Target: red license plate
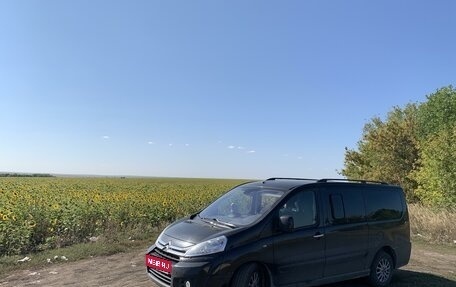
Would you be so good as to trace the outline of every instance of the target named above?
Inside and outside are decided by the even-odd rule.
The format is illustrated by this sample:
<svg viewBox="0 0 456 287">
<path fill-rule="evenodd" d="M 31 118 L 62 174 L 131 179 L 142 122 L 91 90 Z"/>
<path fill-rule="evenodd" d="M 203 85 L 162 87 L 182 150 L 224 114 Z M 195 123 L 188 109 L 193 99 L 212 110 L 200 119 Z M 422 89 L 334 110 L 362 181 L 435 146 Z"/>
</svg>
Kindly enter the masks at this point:
<svg viewBox="0 0 456 287">
<path fill-rule="evenodd" d="M 150 255 L 146 255 L 146 266 L 150 268 L 168 273 L 171 273 L 172 269 L 172 262 L 168 260 L 153 256 Z"/>
</svg>

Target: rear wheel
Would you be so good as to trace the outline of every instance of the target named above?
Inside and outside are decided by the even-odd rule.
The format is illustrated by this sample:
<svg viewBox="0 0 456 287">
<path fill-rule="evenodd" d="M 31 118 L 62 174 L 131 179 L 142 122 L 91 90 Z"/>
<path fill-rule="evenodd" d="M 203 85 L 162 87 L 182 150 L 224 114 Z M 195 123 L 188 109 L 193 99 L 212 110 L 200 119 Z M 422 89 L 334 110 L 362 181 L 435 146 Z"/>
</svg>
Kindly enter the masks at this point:
<svg viewBox="0 0 456 287">
<path fill-rule="evenodd" d="M 258 265 L 259 264 L 251 263 L 250 264 L 243 266 L 235 275 L 232 282 L 231 287 L 265 287 L 265 282 L 264 275 L 261 269 Z"/>
<path fill-rule="evenodd" d="M 373 261 L 371 267 L 370 274 L 368 278 L 370 284 L 375 287 L 383 287 L 388 285 L 391 281 L 394 269 L 394 265 L 392 257 L 387 253 L 381 250 L 376 256 Z"/>
</svg>

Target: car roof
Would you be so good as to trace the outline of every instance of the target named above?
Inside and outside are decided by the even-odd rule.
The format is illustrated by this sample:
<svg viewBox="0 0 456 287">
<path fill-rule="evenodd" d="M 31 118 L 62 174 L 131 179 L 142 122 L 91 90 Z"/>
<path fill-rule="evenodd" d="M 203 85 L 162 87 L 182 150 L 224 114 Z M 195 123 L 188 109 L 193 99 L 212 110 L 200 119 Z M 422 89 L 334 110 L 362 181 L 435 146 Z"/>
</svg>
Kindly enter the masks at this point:
<svg viewBox="0 0 456 287">
<path fill-rule="evenodd" d="M 253 182 L 246 184 L 250 187 L 264 188 L 271 189 L 286 190 L 290 190 L 295 188 L 301 186 L 318 182 L 318 180 L 314 179 L 308 179 L 288 178 L 270 178 L 263 181 L 259 181 Z"/>
<path fill-rule="evenodd" d="M 354 184 L 358 185 L 361 184 L 365 185 L 388 186 L 392 186 L 384 182 L 365 180 L 339 179 L 331 179 L 327 178 L 321 179 L 294 178 L 286 178 L 272 177 L 274 178 L 269 178 L 263 181 L 259 181 L 247 183 L 248 187 L 261 188 L 275 189 L 282 190 L 291 190 L 301 186 L 312 184 Z"/>
</svg>

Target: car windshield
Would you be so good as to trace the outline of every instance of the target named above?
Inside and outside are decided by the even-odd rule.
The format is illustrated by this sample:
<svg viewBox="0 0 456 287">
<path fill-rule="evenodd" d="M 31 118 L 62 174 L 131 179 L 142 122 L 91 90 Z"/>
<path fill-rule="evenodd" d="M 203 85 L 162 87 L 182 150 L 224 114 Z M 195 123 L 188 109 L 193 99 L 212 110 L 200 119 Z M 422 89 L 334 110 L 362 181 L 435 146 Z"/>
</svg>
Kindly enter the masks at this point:
<svg viewBox="0 0 456 287">
<path fill-rule="evenodd" d="M 248 225 L 252 223 L 269 211 L 272 207 L 284 194 L 284 192 L 279 190 L 266 189 L 258 187 L 240 186 L 233 189 L 215 201 L 211 204 L 199 214 L 201 219 L 210 221 L 230 227 Z"/>
</svg>

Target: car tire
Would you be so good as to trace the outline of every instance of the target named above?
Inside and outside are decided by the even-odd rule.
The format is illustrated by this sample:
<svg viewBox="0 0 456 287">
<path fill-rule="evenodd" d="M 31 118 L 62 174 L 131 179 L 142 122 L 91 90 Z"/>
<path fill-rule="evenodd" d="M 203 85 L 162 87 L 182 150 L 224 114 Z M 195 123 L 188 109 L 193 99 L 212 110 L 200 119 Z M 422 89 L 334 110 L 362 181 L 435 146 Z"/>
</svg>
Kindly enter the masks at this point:
<svg viewBox="0 0 456 287">
<path fill-rule="evenodd" d="M 244 266 L 239 270 L 236 273 L 232 281 L 231 287 L 265 287 L 265 283 L 264 274 L 260 267 L 256 263 L 251 263 Z"/>
<path fill-rule="evenodd" d="M 370 274 L 368 280 L 371 286 L 378 287 L 383 287 L 388 286 L 391 281 L 393 275 L 394 267 L 394 263 L 392 257 L 387 253 L 381 250 L 376 256 L 373 261 L 371 265 Z"/>
</svg>

